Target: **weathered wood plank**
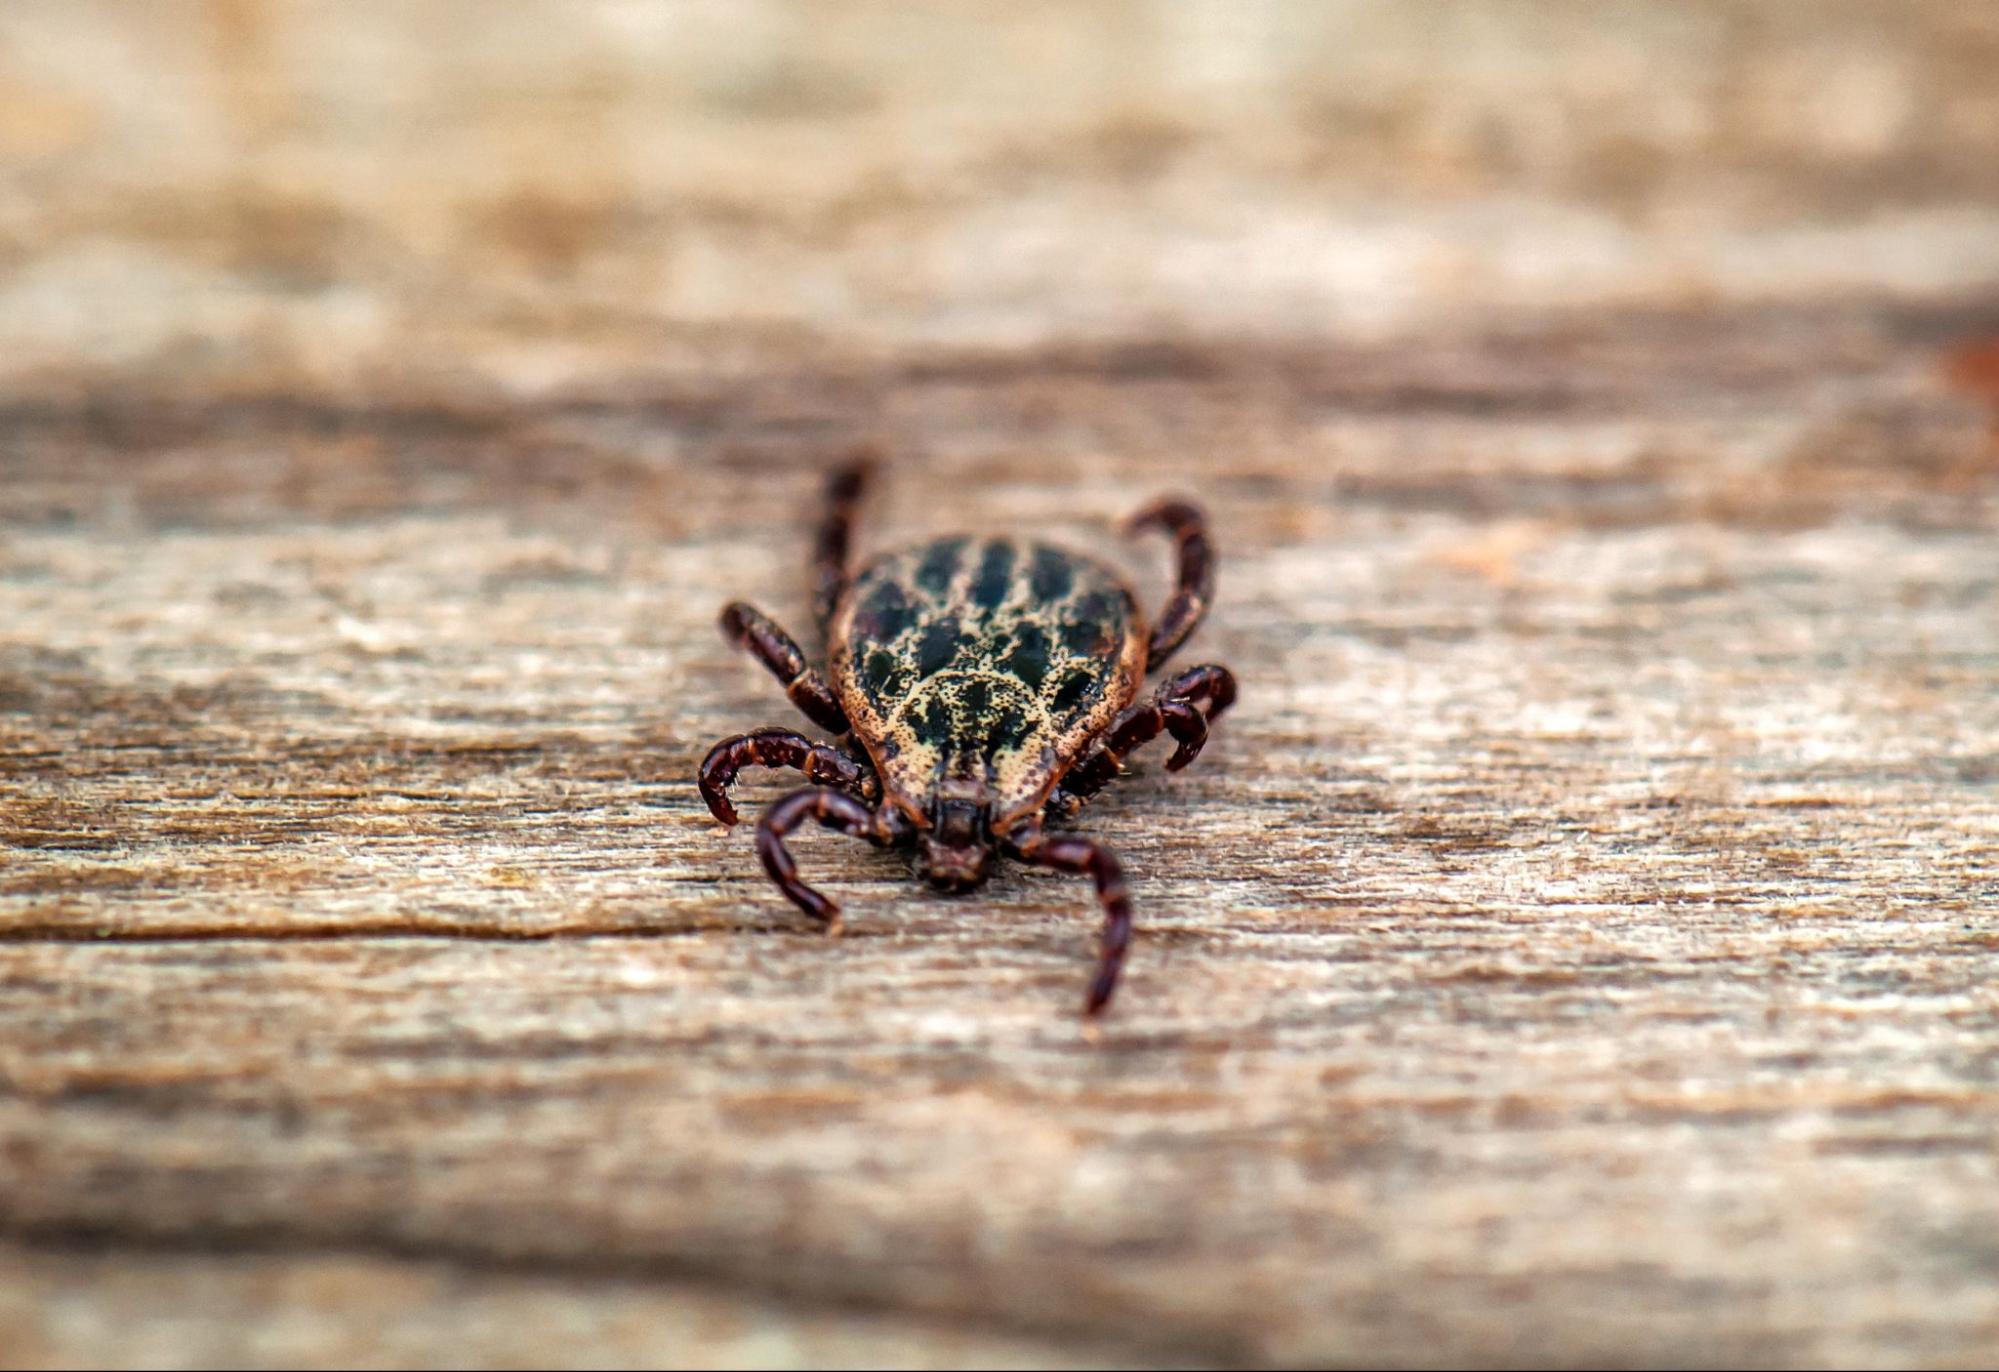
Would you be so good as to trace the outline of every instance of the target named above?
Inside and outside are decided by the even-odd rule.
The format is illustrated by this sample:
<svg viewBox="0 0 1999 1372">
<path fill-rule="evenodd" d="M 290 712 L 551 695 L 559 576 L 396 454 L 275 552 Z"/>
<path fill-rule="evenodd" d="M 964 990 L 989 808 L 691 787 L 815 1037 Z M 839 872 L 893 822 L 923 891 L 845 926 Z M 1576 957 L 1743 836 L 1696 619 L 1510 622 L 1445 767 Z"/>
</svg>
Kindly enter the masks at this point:
<svg viewBox="0 0 1999 1372">
<path fill-rule="evenodd" d="M 148 1254 L 122 1250 L 110 1255 L 0 1249 L 0 1344 L 9 1366 L 374 1367 L 442 1365 L 672 1368 L 802 1366 L 1048 1368 L 1119 1366 L 1111 1351 L 953 1329 L 930 1322 L 866 1313 L 792 1308 L 714 1288 L 596 1273 L 565 1276 L 518 1270 L 474 1271 L 452 1262 L 340 1253 Z"/>
<path fill-rule="evenodd" d="M 9 533 L 5 918 L 6 1225 L 13 1233 L 350 1246 L 548 1263 L 651 1263 L 776 1290 L 1111 1336 L 1143 1328 L 1215 1355 L 1312 1359 L 1359 1347 L 1412 1357 L 1967 1357 L 1994 1334 L 1992 872 L 1998 708 L 1986 420 L 1907 328 L 1862 311 L 1840 319 L 1845 375 L 1808 347 L 1827 321 L 1708 320 L 1659 329 L 1639 371 L 1663 394 L 1732 345 L 1786 360 L 1741 392 L 1703 378 L 1708 403 L 1465 418 L 1400 404 L 1401 380 L 1324 414 L 1303 358 L 1280 381 L 1043 374 L 1032 366 L 950 383 L 952 414 L 1020 415 L 1023 389 L 1052 393 L 1136 437 L 1059 475 L 1028 460 L 911 459 L 878 524 L 1112 510 L 1176 475 L 1167 433 L 1252 409 L 1269 436 L 1201 483 L 1230 554 L 1209 649 L 1245 674 L 1246 704 L 1190 774 L 1140 777 L 1088 818 L 1133 868 L 1144 929 L 1118 1015 L 1093 1044 L 1071 1016 L 1086 973 L 1090 902 L 1077 884 L 1015 871 L 969 902 L 929 896 L 872 851 L 809 839 L 806 861 L 854 913 L 844 941 L 798 933 L 738 836 L 717 833 L 686 781 L 711 734 L 783 715 L 773 691 L 713 635 L 714 600 L 745 590 L 795 612 L 798 518 L 682 528 L 751 478 L 784 510 L 810 500 L 802 462 L 688 461 L 620 478 L 571 431 L 573 493 L 500 484 L 487 449 L 425 451 L 388 494 L 412 515 L 277 506 L 267 524 L 201 510 L 199 479 L 230 489 L 252 463 L 335 502 L 355 463 L 252 408 L 186 421 L 229 424 L 226 446 L 152 497 L 145 451 L 28 433 L 40 498 L 88 511 L 105 462 L 129 473 L 130 515 L 17 521 Z M 937 397 L 917 383 L 895 401 L 904 453 Z M 382 449 L 424 445 L 363 414 Z M 1015 452 L 1002 418 L 978 446 Z"/>
<path fill-rule="evenodd" d="M 56 39 L 0 47 L 0 248 L 0 1224 L 4 1361 L 654 1361 L 688 1338 L 687 1360 L 1981 1364 L 1999 1337 L 1999 865 L 1999 273 L 1989 19 L 1955 7 L 1622 11 L 1580 66 L 1535 59 L 1571 10 L 1458 5 L 1440 64 L 1398 9 L 1275 6 L 1253 42 L 1148 8 L 1020 9 L 995 55 L 899 10 L 772 10 L 772 35 L 702 12 L 668 45 L 645 14 L 613 7 L 441 56 L 452 11 L 220 7 L 210 28 L 144 11 L 25 7 Z M 817 473 L 855 440 L 890 456 L 870 542 L 999 523 L 1107 549 L 1158 588 L 1160 549 L 1117 547 L 1113 520 L 1162 488 L 1198 493 L 1223 551 L 1219 607 L 1189 653 L 1233 665 L 1245 697 L 1189 773 L 1147 765 L 1085 817 L 1132 871 L 1141 929 L 1116 1012 L 1094 1039 L 1076 1020 L 1095 918 L 1082 883 L 1018 870 L 955 902 L 913 886 L 897 859 L 815 834 L 800 859 L 850 913 L 844 940 L 808 935 L 692 792 L 692 766 L 715 736 L 790 717 L 776 689 L 714 633 L 719 604 L 742 595 L 797 624 Z M 76 76 L 104 33 L 184 77 L 117 102 L 119 62 Z M 185 133 L 172 175 L 142 164 L 144 112 Z M 326 54 L 439 50 L 358 83 Z M 734 76 L 637 79 L 728 50 Z M 1547 128 L 1517 111 L 1523 81 L 1562 114 Z M 1110 81 L 1138 35 L 1161 61 Z M 431 135 L 384 152 L 384 119 Z"/>
</svg>

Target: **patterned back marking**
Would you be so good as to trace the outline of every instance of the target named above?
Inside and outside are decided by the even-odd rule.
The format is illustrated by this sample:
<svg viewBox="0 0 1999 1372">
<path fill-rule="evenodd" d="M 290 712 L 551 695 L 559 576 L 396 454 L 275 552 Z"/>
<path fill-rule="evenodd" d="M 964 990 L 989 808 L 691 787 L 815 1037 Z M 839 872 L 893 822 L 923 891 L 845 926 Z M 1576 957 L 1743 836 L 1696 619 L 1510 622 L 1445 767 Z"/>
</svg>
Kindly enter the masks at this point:
<svg viewBox="0 0 1999 1372">
<path fill-rule="evenodd" d="M 1034 808 L 1081 749 L 1136 693 L 1145 628 L 1129 591 L 1113 573 L 1098 563 L 1037 542 L 957 537 L 885 555 L 858 574 L 835 621 L 834 673 L 838 690 L 891 795 L 919 818 L 940 784 L 969 783 L 994 802 L 997 823 Z"/>
</svg>

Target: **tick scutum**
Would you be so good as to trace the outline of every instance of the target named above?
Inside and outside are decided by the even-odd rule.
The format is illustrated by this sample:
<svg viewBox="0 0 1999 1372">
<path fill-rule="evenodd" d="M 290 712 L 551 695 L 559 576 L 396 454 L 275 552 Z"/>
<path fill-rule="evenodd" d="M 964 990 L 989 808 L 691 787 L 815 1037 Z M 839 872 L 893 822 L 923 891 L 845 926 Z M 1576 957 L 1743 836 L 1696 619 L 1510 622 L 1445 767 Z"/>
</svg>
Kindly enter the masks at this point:
<svg viewBox="0 0 1999 1372">
<path fill-rule="evenodd" d="M 940 782 L 977 781 L 996 830 L 1039 807 L 1072 757 L 1134 697 L 1141 674 L 1145 625 L 1129 589 L 1103 564 L 1043 543 L 1005 538 L 953 537 L 883 555 L 859 570 L 834 621 L 833 681 L 863 743 L 868 743 L 888 797 L 921 826 L 931 823 Z M 894 740 L 893 755 L 873 741 Z"/>
</svg>

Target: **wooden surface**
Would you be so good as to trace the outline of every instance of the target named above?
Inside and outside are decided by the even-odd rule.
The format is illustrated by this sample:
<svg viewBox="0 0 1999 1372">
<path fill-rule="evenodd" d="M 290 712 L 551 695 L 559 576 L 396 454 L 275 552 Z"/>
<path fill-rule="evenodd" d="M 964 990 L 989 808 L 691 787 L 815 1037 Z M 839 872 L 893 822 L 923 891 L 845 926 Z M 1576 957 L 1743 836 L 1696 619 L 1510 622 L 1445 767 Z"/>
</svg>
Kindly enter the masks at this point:
<svg viewBox="0 0 1999 1372">
<path fill-rule="evenodd" d="M 17 6 L 0 18 L 0 1024 L 0 1361 L 9 1365 L 1349 1363 L 1986 1364 L 1999 1338 L 1999 157 L 1999 25 L 1975 6 L 1616 9 L 1558 58 L 1566 7 L 1194 7 L 1023 8 L 986 30 L 897 8 L 525 6 L 467 36 L 465 9 Z M 1126 857 L 1141 928 L 1116 1010 L 1095 1039 L 1076 1020 L 1096 919 L 1085 883 L 1012 868 L 973 898 L 931 895 L 894 858 L 825 835 L 799 841 L 800 864 L 849 910 L 844 940 L 806 934 L 690 784 L 715 736 L 792 717 L 775 687 L 715 633 L 714 612 L 740 595 L 803 628 L 805 548 L 819 471 L 857 439 L 889 455 L 872 545 L 961 525 L 1052 530 L 1165 586 L 1163 550 L 1115 544 L 1115 518 L 1165 488 L 1207 503 L 1222 553 L 1219 605 L 1186 659 L 1229 662 L 1245 695 L 1193 770 L 1167 778 L 1156 755 L 1082 821 Z"/>
</svg>

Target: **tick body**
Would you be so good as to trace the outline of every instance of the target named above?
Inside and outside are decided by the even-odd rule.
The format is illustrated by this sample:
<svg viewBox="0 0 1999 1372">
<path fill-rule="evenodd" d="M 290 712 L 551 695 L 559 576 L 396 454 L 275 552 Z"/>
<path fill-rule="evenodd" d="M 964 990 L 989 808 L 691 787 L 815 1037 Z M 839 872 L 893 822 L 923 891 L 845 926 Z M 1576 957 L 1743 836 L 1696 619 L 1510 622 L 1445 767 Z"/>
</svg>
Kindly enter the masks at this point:
<svg viewBox="0 0 1999 1372">
<path fill-rule="evenodd" d="M 765 870 L 793 903 L 831 930 L 838 929 L 838 907 L 798 878 L 785 838 L 809 820 L 885 847 L 915 847 L 919 871 L 940 889 L 968 891 L 987 879 L 996 854 L 1092 878 L 1105 916 L 1097 970 L 1086 1001 L 1086 1014 L 1099 1014 L 1111 1000 L 1131 934 L 1131 908 L 1120 864 L 1107 847 L 1084 836 L 1053 831 L 1121 772 L 1125 756 L 1165 732 L 1177 743 L 1167 768 L 1178 771 L 1201 751 L 1210 723 L 1233 703 L 1236 683 L 1226 667 L 1207 665 L 1182 671 L 1139 702 L 1142 683 L 1194 631 L 1213 595 L 1213 558 L 1200 511 L 1181 500 L 1161 501 L 1133 517 L 1131 529 L 1163 528 L 1177 543 L 1178 582 L 1153 625 L 1128 587 L 1104 564 L 1038 541 L 986 536 L 948 536 L 850 567 L 851 526 L 869 471 L 857 464 L 834 474 L 816 552 L 816 606 L 828 646 L 830 682 L 815 670 L 789 635 L 751 606 L 736 602 L 722 612 L 723 631 L 770 668 L 802 711 L 837 738 L 830 746 L 777 727 L 724 739 L 703 760 L 698 784 L 710 810 L 727 825 L 737 821 L 727 788 L 748 765 L 795 768 L 816 784 L 774 802 L 758 823 L 757 848 Z"/>
</svg>

